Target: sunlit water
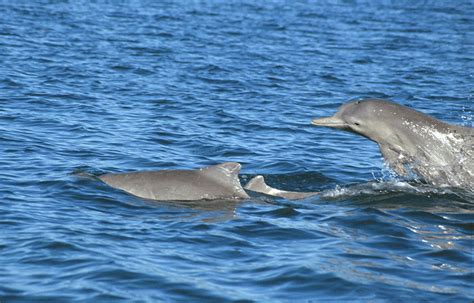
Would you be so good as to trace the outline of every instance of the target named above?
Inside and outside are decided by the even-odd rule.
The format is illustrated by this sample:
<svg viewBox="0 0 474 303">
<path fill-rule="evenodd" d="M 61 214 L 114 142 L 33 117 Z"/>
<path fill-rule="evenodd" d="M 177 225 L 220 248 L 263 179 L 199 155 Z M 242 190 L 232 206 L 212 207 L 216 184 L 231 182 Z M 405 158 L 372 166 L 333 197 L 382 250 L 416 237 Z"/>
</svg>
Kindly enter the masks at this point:
<svg viewBox="0 0 474 303">
<path fill-rule="evenodd" d="M 472 125 L 474 69 L 474 5 L 469 1 L 451 4 L 398 2 L 388 5 L 279 1 L 140 1 L 100 3 L 85 1 L 1 1 L 0 6 L 0 302 L 147 302 L 170 301 L 195 302 L 394 301 L 467 302 L 474 298 L 473 267 L 474 194 L 468 192 L 437 188 L 396 179 L 385 169 L 377 145 L 359 136 L 311 126 L 310 118 L 332 114 L 341 103 L 353 97 L 379 97 L 391 99 L 452 123 Z M 322 195 L 297 202 L 254 195 L 247 201 L 218 201 L 183 203 L 143 201 L 88 178 L 77 177 L 77 173 L 93 174 L 156 169 L 188 169 L 229 161 L 243 163 L 242 182 L 262 173 L 271 186 L 284 189 L 324 191 Z"/>
</svg>

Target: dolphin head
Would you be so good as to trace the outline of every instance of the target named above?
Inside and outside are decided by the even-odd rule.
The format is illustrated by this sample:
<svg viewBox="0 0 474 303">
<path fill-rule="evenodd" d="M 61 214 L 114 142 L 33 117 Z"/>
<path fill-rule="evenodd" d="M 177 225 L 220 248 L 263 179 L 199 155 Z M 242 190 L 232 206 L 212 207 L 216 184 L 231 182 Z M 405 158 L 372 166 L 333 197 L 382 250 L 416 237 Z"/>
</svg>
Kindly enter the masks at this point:
<svg viewBox="0 0 474 303">
<path fill-rule="evenodd" d="M 333 116 L 313 119 L 311 124 L 318 126 L 324 126 L 353 132 L 368 138 L 374 141 L 379 142 L 390 136 L 397 127 L 392 121 L 401 119 L 398 115 L 401 106 L 395 103 L 378 99 L 364 99 L 347 103 L 341 106 Z"/>
<path fill-rule="evenodd" d="M 404 176 L 408 176 L 414 173 L 429 183 L 436 184 L 460 186 L 460 184 L 472 184 L 472 174 L 468 162 L 472 164 L 472 142 L 467 138 L 472 138 L 472 129 L 449 124 L 406 106 L 389 101 L 377 99 L 366 99 L 347 103 L 341 106 L 333 116 L 313 119 L 312 125 L 331 127 L 348 131 L 364 136 L 377 143 L 386 162 L 397 174 Z"/>
</svg>

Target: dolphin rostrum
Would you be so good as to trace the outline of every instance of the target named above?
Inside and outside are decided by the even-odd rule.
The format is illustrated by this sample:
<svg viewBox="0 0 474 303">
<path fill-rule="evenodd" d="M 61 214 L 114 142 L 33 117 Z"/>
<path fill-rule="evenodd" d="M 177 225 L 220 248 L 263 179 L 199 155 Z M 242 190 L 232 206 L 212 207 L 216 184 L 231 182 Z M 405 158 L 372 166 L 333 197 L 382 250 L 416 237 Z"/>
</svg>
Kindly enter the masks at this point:
<svg viewBox="0 0 474 303">
<path fill-rule="evenodd" d="M 241 167 L 239 163 L 228 162 L 195 170 L 169 170 L 108 174 L 99 176 L 98 178 L 110 186 L 142 198 L 155 200 L 180 201 L 209 200 L 222 199 L 247 199 L 249 197 L 242 187 L 240 183 L 238 175 Z"/>
<path fill-rule="evenodd" d="M 318 195 L 318 192 L 297 192 L 281 190 L 271 187 L 266 184 L 263 176 L 259 175 L 253 178 L 246 184 L 244 188 L 256 192 L 261 193 L 272 196 L 280 197 L 292 200 L 303 199 L 313 196 Z"/>
<path fill-rule="evenodd" d="M 361 135 L 377 143 L 386 162 L 396 173 L 402 176 L 407 176 L 412 172 L 431 184 L 437 186 L 446 186 L 459 187 L 474 190 L 474 128 L 448 124 L 415 110 L 390 101 L 375 99 L 367 99 L 343 104 L 332 117 L 318 118 L 311 121 L 313 125 L 330 127 L 348 131 Z"/>
</svg>

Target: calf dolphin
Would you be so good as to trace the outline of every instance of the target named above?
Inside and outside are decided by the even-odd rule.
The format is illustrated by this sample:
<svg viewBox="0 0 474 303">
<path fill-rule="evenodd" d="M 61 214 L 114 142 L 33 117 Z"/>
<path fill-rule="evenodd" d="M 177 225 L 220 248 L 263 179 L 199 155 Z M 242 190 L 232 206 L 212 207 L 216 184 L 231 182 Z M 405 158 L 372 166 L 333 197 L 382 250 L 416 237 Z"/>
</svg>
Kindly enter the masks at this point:
<svg viewBox="0 0 474 303">
<path fill-rule="evenodd" d="M 319 118 L 312 120 L 312 125 L 329 127 L 349 131 L 361 135 L 377 143 L 387 164 L 399 175 L 406 176 L 413 172 L 428 183 L 437 186 L 448 186 L 459 187 L 474 190 L 474 128 L 448 124 L 415 110 L 390 101 L 378 99 L 364 99 L 343 104 L 332 117 Z"/>
<path fill-rule="evenodd" d="M 246 184 L 244 188 L 248 190 L 261 193 L 272 196 L 280 197 L 293 200 L 303 199 L 320 194 L 317 192 L 297 192 L 281 190 L 271 187 L 266 184 L 263 176 L 259 175 L 253 178 Z"/>
<path fill-rule="evenodd" d="M 249 197 L 242 187 L 240 183 L 238 175 L 241 167 L 239 163 L 228 162 L 195 170 L 170 170 L 107 174 L 99 176 L 98 178 L 110 186 L 142 198 L 148 199 L 166 201 L 164 200 L 184 201 L 226 199 L 247 199 Z"/>
</svg>

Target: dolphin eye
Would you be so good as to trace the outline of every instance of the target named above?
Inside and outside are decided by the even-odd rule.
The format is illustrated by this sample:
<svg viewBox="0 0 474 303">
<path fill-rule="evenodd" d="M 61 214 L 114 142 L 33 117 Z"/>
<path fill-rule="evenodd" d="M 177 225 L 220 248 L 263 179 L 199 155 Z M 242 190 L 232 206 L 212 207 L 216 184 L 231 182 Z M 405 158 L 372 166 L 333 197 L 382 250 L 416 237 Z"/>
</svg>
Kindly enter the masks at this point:
<svg viewBox="0 0 474 303">
<path fill-rule="evenodd" d="M 356 101 L 355 104 L 360 104 L 360 101 Z"/>
<path fill-rule="evenodd" d="M 354 122 L 354 125 L 359 126 L 360 126 L 360 123 L 356 122 Z"/>
</svg>

